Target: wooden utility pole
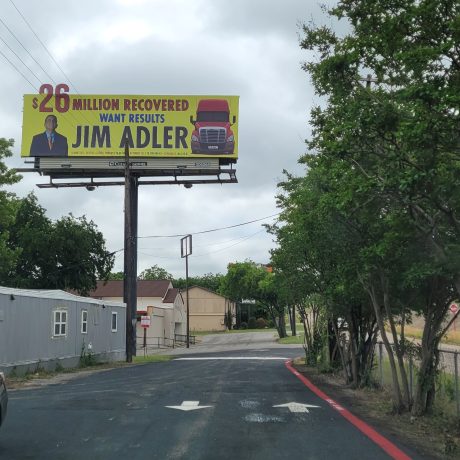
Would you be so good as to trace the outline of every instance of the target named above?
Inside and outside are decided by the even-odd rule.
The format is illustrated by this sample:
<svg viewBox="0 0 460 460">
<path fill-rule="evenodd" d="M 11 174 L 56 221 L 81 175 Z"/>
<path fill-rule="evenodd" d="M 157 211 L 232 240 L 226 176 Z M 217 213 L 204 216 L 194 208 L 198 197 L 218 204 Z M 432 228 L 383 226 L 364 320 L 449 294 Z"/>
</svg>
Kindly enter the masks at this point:
<svg viewBox="0 0 460 460">
<path fill-rule="evenodd" d="M 124 301 L 126 305 L 126 362 L 132 362 L 132 358 L 136 355 L 137 291 L 137 232 L 138 210 L 138 185 L 137 178 L 132 176 L 130 169 L 129 156 L 129 143 L 127 138 L 125 144 L 125 224 L 124 228 L 125 232 L 124 259 Z"/>
</svg>

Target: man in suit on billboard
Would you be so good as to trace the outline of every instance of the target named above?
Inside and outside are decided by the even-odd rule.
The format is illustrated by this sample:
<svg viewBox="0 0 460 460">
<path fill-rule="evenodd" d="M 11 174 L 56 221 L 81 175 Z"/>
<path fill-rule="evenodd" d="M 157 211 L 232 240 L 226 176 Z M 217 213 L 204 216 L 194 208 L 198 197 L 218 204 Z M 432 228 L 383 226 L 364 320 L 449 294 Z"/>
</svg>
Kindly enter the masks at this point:
<svg viewBox="0 0 460 460">
<path fill-rule="evenodd" d="M 68 145 L 66 137 L 56 132 L 58 124 L 56 115 L 48 115 L 45 119 L 45 132 L 33 136 L 30 151 L 30 156 L 68 156 Z"/>
</svg>

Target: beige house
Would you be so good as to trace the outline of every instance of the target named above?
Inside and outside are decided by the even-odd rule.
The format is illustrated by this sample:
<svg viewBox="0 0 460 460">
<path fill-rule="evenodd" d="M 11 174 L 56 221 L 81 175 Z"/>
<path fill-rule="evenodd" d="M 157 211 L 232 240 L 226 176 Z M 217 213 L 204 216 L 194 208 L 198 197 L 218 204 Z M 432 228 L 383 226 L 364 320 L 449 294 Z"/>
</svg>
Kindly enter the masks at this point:
<svg viewBox="0 0 460 460">
<path fill-rule="evenodd" d="M 147 343 L 148 346 L 172 346 L 177 336 L 186 336 L 186 313 L 184 300 L 179 290 L 173 287 L 172 283 L 168 280 L 139 280 L 137 283 L 137 314 L 138 318 L 137 327 L 137 348 L 141 347 L 143 342 L 144 330 L 141 326 L 140 322 L 141 316 L 150 316 L 150 327 L 146 329 Z M 91 297 L 103 300 L 112 301 L 123 301 L 123 280 L 115 280 L 117 281 L 98 282 L 97 287 L 94 291 L 90 292 Z"/>
<path fill-rule="evenodd" d="M 194 331 L 222 331 L 226 329 L 225 322 L 225 315 L 228 310 L 231 311 L 234 323 L 235 315 L 235 303 L 229 299 L 210 290 L 196 286 L 188 288 L 189 297 L 190 330 L 192 335 Z M 186 300 L 186 291 L 182 294 L 185 302 Z"/>
</svg>

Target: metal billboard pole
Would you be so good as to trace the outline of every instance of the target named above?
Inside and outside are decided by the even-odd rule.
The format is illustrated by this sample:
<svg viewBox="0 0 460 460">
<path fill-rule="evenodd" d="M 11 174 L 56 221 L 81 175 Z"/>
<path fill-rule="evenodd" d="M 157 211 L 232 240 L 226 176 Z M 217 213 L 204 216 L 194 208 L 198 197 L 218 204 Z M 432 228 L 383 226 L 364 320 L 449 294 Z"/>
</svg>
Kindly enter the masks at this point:
<svg viewBox="0 0 460 460">
<path fill-rule="evenodd" d="M 190 346 L 190 335 L 189 312 L 189 302 L 188 279 L 188 256 L 192 254 L 192 236 L 190 234 L 181 239 L 181 258 L 185 257 L 186 261 L 186 330 L 187 328 L 186 335 L 186 347 L 189 348 Z"/>
</svg>

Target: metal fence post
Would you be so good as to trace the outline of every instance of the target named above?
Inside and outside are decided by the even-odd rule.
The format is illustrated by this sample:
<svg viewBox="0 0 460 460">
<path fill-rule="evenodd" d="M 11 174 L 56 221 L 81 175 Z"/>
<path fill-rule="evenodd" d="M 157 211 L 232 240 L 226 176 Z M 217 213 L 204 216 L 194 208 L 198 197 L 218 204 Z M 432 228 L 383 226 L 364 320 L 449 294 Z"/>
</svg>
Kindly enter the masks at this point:
<svg viewBox="0 0 460 460">
<path fill-rule="evenodd" d="M 384 384 L 383 377 L 383 357 L 382 342 L 379 342 L 379 364 L 380 382 L 380 386 L 383 387 L 383 382 Z"/>
<path fill-rule="evenodd" d="M 413 363 L 412 356 L 409 356 L 409 383 L 410 387 L 409 390 L 411 401 L 413 398 Z"/>
<path fill-rule="evenodd" d="M 456 401 L 457 417 L 460 417 L 460 409 L 459 390 L 459 386 L 458 379 L 459 381 L 458 368 L 458 352 L 454 352 L 454 357 L 455 377 L 455 387 Z"/>
</svg>

